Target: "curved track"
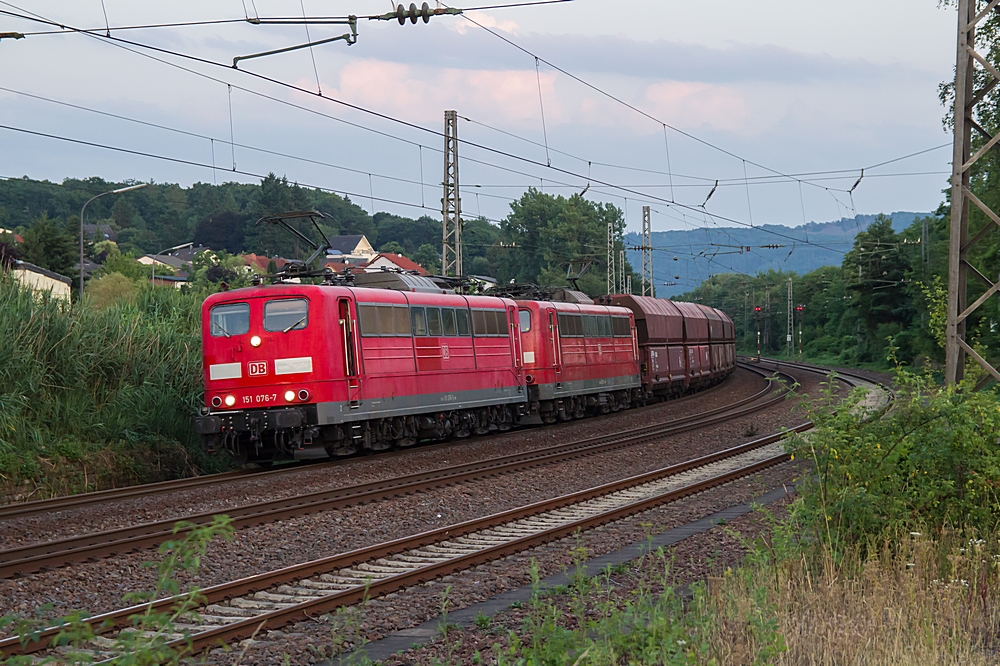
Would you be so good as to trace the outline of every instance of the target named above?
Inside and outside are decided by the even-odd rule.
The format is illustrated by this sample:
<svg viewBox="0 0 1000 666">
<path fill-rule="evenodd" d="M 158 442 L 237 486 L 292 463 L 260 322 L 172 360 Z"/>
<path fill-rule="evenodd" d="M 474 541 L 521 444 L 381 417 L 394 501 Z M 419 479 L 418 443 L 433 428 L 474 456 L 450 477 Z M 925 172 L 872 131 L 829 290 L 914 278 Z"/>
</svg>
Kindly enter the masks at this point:
<svg viewBox="0 0 1000 666">
<path fill-rule="evenodd" d="M 490 476 L 522 470 L 643 443 L 719 423 L 766 409 L 785 398 L 785 390 L 770 382 L 762 391 L 727 406 L 658 424 L 627 430 L 612 436 L 593 437 L 534 450 L 370 482 L 254 503 L 225 511 L 237 529 L 316 512 L 342 508 Z M 178 516 L 171 519 L 28 545 L 0 552 L 0 577 L 8 577 L 145 548 L 182 535 L 195 526 L 210 523 L 218 511 Z M 768 369 L 747 367 L 764 377 L 772 374 Z M 192 526 L 175 532 L 176 522 L 186 521 Z"/>
<path fill-rule="evenodd" d="M 10 502 L 0 505 L 0 521 L 32 515 L 113 502 L 134 497 L 144 497 L 227 483 L 238 482 L 251 477 L 256 478 L 281 476 L 300 471 L 304 468 L 315 470 L 337 465 L 350 458 L 339 458 L 331 461 L 301 463 L 291 462 L 272 469 L 259 469 L 239 470 L 166 481 L 36 500 Z M 444 450 L 451 446 L 462 446 L 465 440 L 449 443 L 433 442 L 390 452 L 381 452 L 377 454 L 384 459 L 406 455 L 410 451 L 427 446 L 431 446 Z M 675 404 L 693 401 L 709 393 L 719 390 L 722 384 L 671 400 Z M 635 410 L 640 411 L 650 407 L 640 407 Z"/>
<path fill-rule="evenodd" d="M 195 653 L 322 613 L 468 568 L 665 504 L 755 473 L 789 459 L 780 444 L 784 432 L 669 467 L 455 525 L 199 590 L 204 599 L 198 618 L 177 626 L 171 646 Z M 699 427 L 759 409 L 760 405 L 743 406 L 763 396 L 757 395 L 725 408 L 663 424 L 636 429 L 613 439 L 595 438 L 542 450 L 533 460 L 515 462 L 516 455 L 493 460 L 493 471 L 481 470 L 479 474 L 498 473 L 508 464 L 535 464 L 660 437 L 670 433 Z M 151 607 L 144 605 L 107 613 L 87 620 L 101 633 L 128 627 L 130 617 Z M 60 628 L 56 627 L 39 633 L 25 644 L 15 638 L 0 641 L 0 650 L 6 655 L 41 651 Z M 99 636 L 93 643 L 94 657 L 114 660 L 113 641 Z M 838 378 L 850 386 L 876 385 L 868 379 L 842 372 Z M 828 374 L 822 367 L 767 361 L 763 363 L 789 366 L 801 371 Z M 177 604 L 179 596 L 155 601 L 151 610 L 166 610 Z M 437 478 L 436 484 L 468 477 L 454 470 L 452 476 Z M 783 392 L 760 403 L 767 406 L 785 397 Z M 790 429 L 801 432 L 813 426 L 809 422 Z"/>
</svg>

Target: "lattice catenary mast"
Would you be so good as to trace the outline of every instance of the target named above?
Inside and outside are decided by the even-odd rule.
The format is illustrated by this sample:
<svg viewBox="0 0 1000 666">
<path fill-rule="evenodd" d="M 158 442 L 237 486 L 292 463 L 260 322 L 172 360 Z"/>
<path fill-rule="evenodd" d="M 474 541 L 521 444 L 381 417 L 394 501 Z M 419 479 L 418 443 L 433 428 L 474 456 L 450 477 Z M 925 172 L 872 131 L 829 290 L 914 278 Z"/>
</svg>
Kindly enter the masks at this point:
<svg viewBox="0 0 1000 666">
<path fill-rule="evenodd" d="M 614 293 L 616 284 L 615 277 L 614 242 L 614 229 L 613 222 L 609 220 L 607 232 L 607 292 L 609 296 Z"/>
<path fill-rule="evenodd" d="M 461 276 L 463 272 L 462 261 L 461 234 L 462 225 L 461 216 L 461 203 L 459 187 L 457 114 L 455 110 L 446 110 L 444 117 L 444 172 L 442 205 L 443 225 L 442 248 L 442 276 Z"/>
<path fill-rule="evenodd" d="M 641 295 L 646 296 L 654 296 L 655 292 L 653 284 L 652 252 L 651 239 L 651 231 L 650 206 L 643 206 L 642 233 L 642 288 Z"/>
<path fill-rule="evenodd" d="M 1000 216 L 972 193 L 969 185 L 972 167 L 1000 141 L 1000 133 L 992 137 L 975 119 L 976 108 L 986 96 L 1000 81 L 1000 71 L 976 51 L 976 28 L 997 8 L 998 2 L 981 3 L 977 0 L 958 0 L 958 34 L 954 116 L 954 142 L 949 250 L 948 295 L 945 380 L 949 385 L 963 380 L 966 354 L 970 356 L 989 373 L 980 384 L 992 377 L 1000 382 L 1000 372 L 966 342 L 966 323 L 969 316 L 1000 290 L 1000 281 L 995 283 L 969 262 L 968 254 L 971 247 L 979 242 L 1000 224 Z M 969 217 L 970 203 L 980 209 L 991 221 L 970 240 L 969 233 Z M 988 288 L 974 303 L 968 306 L 967 281 L 970 274 Z M 976 62 L 981 66 L 987 80 L 981 89 L 976 90 Z M 976 153 L 972 155 L 972 133 L 974 129 L 985 141 Z"/>
</svg>

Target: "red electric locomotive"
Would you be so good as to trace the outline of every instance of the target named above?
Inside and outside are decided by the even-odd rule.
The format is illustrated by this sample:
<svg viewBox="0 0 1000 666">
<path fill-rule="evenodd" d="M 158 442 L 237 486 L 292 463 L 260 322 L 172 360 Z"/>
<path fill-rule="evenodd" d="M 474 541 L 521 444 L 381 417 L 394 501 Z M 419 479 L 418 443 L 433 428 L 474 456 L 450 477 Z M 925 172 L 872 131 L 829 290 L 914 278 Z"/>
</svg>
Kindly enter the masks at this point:
<svg viewBox="0 0 1000 666">
<path fill-rule="evenodd" d="M 606 413 L 628 407 L 641 397 L 638 357 L 631 311 L 623 308 L 598 305 L 579 292 L 566 290 L 563 294 L 578 302 L 518 300 L 519 327 L 524 355 L 524 366 L 529 402 L 530 423 L 546 423 L 583 417 L 588 412 Z"/>
<path fill-rule="evenodd" d="M 276 457 L 317 458 L 411 444 L 422 438 L 440 438 L 507 429 L 519 419 L 526 396 L 522 373 L 516 304 L 508 299 L 457 295 L 420 276 L 401 274 L 371 274 L 359 277 L 384 288 L 320 285 L 274 284 L 213 294 L 203 304 L 203 344 L 206 411 L 194 423 L 207 448 L 224 447 L 238 458 L 266 462 Z"/>
</svg>

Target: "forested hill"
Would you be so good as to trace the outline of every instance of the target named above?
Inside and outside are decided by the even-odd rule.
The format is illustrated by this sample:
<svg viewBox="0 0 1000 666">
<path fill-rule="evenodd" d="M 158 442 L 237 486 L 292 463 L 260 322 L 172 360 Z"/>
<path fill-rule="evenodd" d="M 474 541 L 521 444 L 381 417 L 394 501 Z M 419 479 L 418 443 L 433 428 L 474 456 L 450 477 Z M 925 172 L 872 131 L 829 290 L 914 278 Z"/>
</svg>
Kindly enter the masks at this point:
<svg viewBox="0 0 1000 666">
<path fill-rule="evenodd" d="M 714 227 L 652 233 L 654 277 L 658 296 L 669 296 L 688 291 L 713 274 L 737 272 L 753 275 L 771 270 L 804 274 L 823 266 L 840 266 L 845 252 L 851 249 L 856 235 L 877 219 L 875 215 L 860 215 L 855 218 L 844 218 L 838 221 L 822 223 L 814 222 L 796 227 L 777 225 L 762 225 L 754 228 L 742 227 Z M 895 212 L 890 215 L 893 229 L 899 233 L 919 218 L 931 215 L 930 213 Z M 636 246 L 642 244 L 639 235 L 633 233 L 626 236 L 626 245 Z M 640 254 L 633 250 L 628 258 L 633 266 L 641 266 Z"/>
</svg>

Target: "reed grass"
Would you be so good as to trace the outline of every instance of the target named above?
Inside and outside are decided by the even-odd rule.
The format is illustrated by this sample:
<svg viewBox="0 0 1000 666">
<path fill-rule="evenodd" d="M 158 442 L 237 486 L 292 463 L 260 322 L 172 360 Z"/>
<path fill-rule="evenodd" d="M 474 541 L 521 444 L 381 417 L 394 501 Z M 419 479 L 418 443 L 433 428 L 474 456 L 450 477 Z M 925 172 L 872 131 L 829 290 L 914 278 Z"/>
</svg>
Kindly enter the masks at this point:
<svg viewBox="0 0 1000 666">
<path fill-rule="evenodd" d="M 4 495 L 47 494 L 99 488 L 184 474 L 207 461 L 198 459 L 197 446 L 190 425 L 201 392 L 200 298 L 166 289 L 141 289 L 133 298 L 109 307 L 94 307 L 86 301 L 72 305 L 32 293 L 8 277 L 0 276 L 0 473 Z"/>
<path fill-rule="evenodd" d="M 755 566 L 746 566 L 726 576 L 702 598 L 703 610 L 713 616 L 707 652 L 719 665 L 760 663 L 760 646 L 747 627 L 755 617 L 767 618 L 776 636 L 782 636 L 782 650 L 769 656 L 767 664 L 817 666 L 859 664 L 870 666 L 904 666 L 930 664 L 997 664 L 1000 635 L 1000 614 L 996 540 L 961 539 L 949 532 L 933 540 L 917 535 L 894 544 L 888 543 L 864 560 L 858 553 L 842 559 L 825 556 L 810 562 L 807 557 Z"/>
</svg>

